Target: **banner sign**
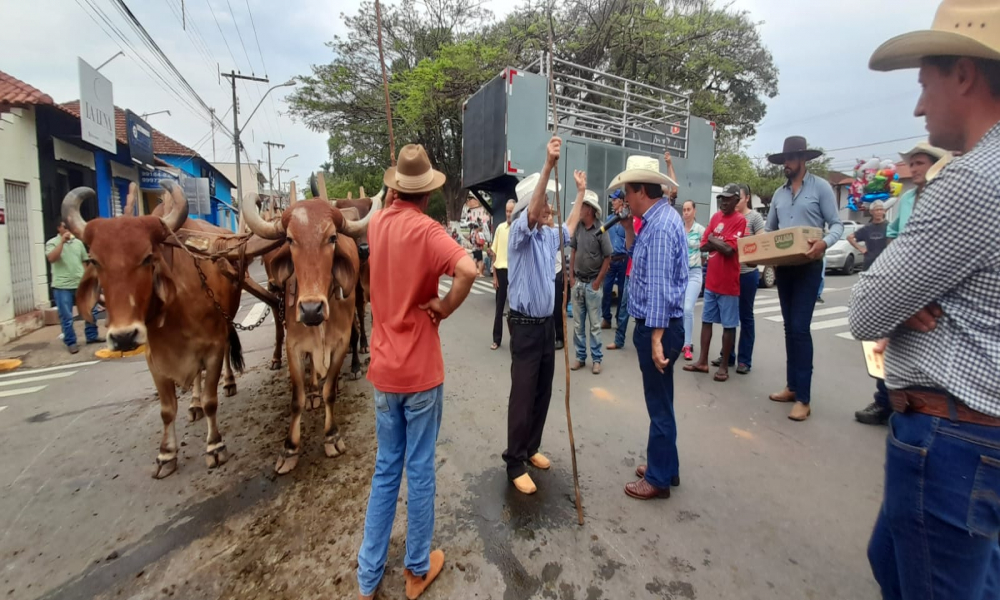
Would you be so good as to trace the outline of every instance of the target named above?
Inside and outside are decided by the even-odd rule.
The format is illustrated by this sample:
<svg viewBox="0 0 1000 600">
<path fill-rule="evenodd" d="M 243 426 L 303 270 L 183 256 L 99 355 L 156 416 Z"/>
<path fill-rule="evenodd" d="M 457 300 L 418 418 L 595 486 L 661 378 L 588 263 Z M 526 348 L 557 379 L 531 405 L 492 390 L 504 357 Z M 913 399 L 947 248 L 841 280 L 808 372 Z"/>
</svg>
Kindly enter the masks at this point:
<svg viewBox="0 0 1000 600">
<path fill-rule="evenodd" d="M 80 85 L 80 110 L 81 132 L 82 139 L 87 142 L 114 154 L 117 153 L 114 105 L 112 91 L 112 83 L 82 59 L 78 57 Z"/>
<path fill-rule="evenodd" d="M 130 110 L 126 110 L 126 122 L 130 156 L 135 163 L 141 166 L 147 165 L 152 166 L 154 162 L 152 131 L 149 125 L 137 115 Z"/>
<path fill-rule="evenodd" d="M 162 169 L 154 169 L 148 170 L 144 169 L 140 169 L 140 189 L 153 191 L 151 190 L 161 191 L 160 180 L 165 179 L 175 181 L 179 180 L 179 176 Z"/>
</svg>

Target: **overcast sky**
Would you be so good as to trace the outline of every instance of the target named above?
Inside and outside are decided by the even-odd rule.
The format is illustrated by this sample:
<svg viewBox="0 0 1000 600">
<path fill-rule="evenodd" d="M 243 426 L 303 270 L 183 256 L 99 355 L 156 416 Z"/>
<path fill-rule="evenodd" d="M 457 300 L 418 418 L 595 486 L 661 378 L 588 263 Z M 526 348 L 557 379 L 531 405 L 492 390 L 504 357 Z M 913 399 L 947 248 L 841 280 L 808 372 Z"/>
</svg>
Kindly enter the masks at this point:
<svg viewBox="0 0 1000 600">
<path fill-rule="evenodd" d="M 785 135 L 804 134 L 811 144 L 833 150 L 834 166 L 849 171 L 855 158 L 876 156 L 891 159 L 918 140 L 890 141 L 924 134 L 923 120 L 911 116 L 918 93 L 915 71 L 878 74 L 867 70 L 868 57 L 877 45 L 897 33 L 929 27 L 938 2 L 934 0 L 893 0 L 875 6 L 864 0 L 790 2 L 786 0 L 734 0 L 733 8 L 748 10 L 762 25 L 762 34 L 780 72 L 778 97 L 768 101 L 768 113 L 755 140 L 747 140 L 747 150 L 753 157 L 780 150 Z M 213 160 L 209 118 L 185 92 L 167 93 L 166 86 L 137 55 L 150 62 L 161 75 L 167 72 L 144 47 L 111 0 L 34 0 L 4 4 L 4 48 L 0 68 L 64 102 L 79 98 L 77 55 L 96 67 L 124 47 L 126 52 L 101 70 L 113 82 L 115 104 L 141 114 L 168 109 L 172 113 L 150 116 L 149 124 Z M 216 66 L 268 75 L 272 86 L 309 71 L 309 65 L 328 62 L 332 54 L 324 43 L 344 31 L 339 12 L 354 12 L 360 0 L 321 2 L 317 0 L 185 0 L 187 31 L 181 28 L 179 0 L 125 2 L 200 96 L 221 115 L 232 105 L 228 80 L 218 80 Z M 245 129 L 244 143 L 252 159 L 266 159 L 265 140 L 283 143 L 287 147 L 271 151 L 275 168 L 292 154 L 282 181 L 296 175 L 300 183 L 326 159 L 326 135 L 311 131 L 286 115 L 286 88 L 275 90 Z M 241 127 L 269 85 L 248 82 L 238 84 Z M 233 161 L 233 143 L 216 130 L 215 153 L 218 161 Z M 501 17 L 513 3 L 490 0 L 487 4 Z M 223 119 L 231 129 L 232 112 Z"/>
</svg>

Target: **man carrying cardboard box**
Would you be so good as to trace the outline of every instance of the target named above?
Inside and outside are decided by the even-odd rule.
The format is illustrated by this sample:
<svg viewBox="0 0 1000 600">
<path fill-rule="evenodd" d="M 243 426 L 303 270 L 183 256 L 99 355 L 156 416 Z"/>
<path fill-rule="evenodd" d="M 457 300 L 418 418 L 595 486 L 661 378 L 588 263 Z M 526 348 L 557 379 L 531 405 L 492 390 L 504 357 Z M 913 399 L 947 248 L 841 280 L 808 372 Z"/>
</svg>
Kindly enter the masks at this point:
<svg viewBox="0 0 1000 600">
<path fill-rule="evenodd" d="M 787 183 L 778 189 L 773 195 L 766 225 L 766 231 L 805 226 L 821 228 L 829 225 L 829 231 L 822 239 L 808 239 L 807 263 L 776 267 L 777 287 L 784 324 L 786 352 L 786 389 L 768 396 L 772 401 L 794 403 L 788 418 L 795 421 L 805 421 L 811 413 L 811 380 L 813 368 L 813 346 L 810 327 L 823 273 L 823 259 L 826 249 L 840 239 L 844 228 L 839 216 L 834 194 L 830 184 L 823 179 L 807 172 L 805 163 L 822 155 L 821 151 L 808 148 L 805 137 L 793 136 L 785 139 L 783 152 L 767 156 L 772 164 L 783 165 Z"/>
</svg>

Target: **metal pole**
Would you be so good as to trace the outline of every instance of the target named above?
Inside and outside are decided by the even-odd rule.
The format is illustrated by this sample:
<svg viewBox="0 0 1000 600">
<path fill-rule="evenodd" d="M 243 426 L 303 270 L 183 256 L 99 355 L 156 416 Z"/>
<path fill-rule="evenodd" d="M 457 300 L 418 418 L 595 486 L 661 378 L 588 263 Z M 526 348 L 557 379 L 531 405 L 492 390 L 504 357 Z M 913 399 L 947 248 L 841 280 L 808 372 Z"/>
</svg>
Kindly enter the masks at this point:
<svg viewBox="0 0 1000 600">
<path fill-rule="evenodd" d="M 626 131 L 628 127 L 628 112 L 629 90 L 629 82 L 626 81 L 624 85 L 624 101 L 622 123 L 621 146 L 625 147 L 625 141 Z"/>
<path fill-rule="evenodd" d="M 267 147 L 268 158 L 269 172 L 269 182 L 270 192 L 269 197 L 271 206 L 273 208 L 275 204 L 273 196 L 273 191 L 274 185 L 272 165 L 271 152 L 271 146 L 269 142 L 264 142 Z M 280 192 L 280 186 L 279 189 Z"/>
<path fill-rule="evenodd" d="M 237 233 L 242 234 L 245 230 L 245 221 L 244 212 L 242 204 L 243 197 L 242 188 L 242 180 L 240 156 L 240 132 L 238 124 L 238 113 L 235 72 L 230 74 L 234 75 L 230 79 L 232 88 L 233 114 L 234 127 L 233 125 L 235 155 L 236 177 L 238 205 L 240 209 L 240 214 Z"/>
<path fill-rule="evenodd" d="M 211 130 L 212 146 L 212 150 L 213 162 L 217 161 L 216 156 L 216 150 L 214 133 L 215 127 L 215 108 L 210 109 L 211 117 Z"/>
<path fill-rule="evenodd" d="M 395 166 L 396 162 L 392 118 L 388 83 L 383 49 L 382 36 L 382 26 L 380 6 L 379 0 L 375 0 L 376 15 L 377 19 L 378 45 L 383 82 L 389 138 L 391 166 Z"/>
</svg>

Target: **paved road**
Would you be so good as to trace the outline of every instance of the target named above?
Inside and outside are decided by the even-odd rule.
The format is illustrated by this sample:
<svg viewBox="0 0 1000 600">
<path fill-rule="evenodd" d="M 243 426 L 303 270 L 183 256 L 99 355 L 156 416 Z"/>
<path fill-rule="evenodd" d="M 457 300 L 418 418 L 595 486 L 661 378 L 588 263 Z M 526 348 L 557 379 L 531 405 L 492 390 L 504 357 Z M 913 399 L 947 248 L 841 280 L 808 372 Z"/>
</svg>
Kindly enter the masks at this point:
<svg viewBox="0 0 1000 600">
<path fill-rule="evenodd" d="M 632 341 L 623 351 L 608 354 L 600 377 L 584 371 L 572 373 L 572 406 L 586 524 L 576 525 L 563 395 L 564 370 L 559 359 L 543 450 L 554 460 L 553 470 L 535 477 L 541 491 L 533 497 L 518 496 L 505 481 L 502 460 L 510 361 L 507 343 L 495 353 L 489 350 L 494 296 L 487 281 L 480 281 L 464 307 L 441 327 L 447 369 L 445 416 L 438 454 L 437 542 L 448 554 L 448 569 L 427 598 L 527 599 L 718 598 L 877 598 L 864 552 L 881 494 L 884 430 L 855 424 L 851 413 L 868 402 L 874 386 L 864 371 L 859 344 L 842 335 L 852 277 L 831 276 L 813 327 L 817 350 L 813 418 L 800 425 L 786 419 L 787 406 L 768 402 L 766 395 L 783 385 L 784 355 L 781 324 L 773 290 L 760 291 L 754 372 L 723 383 L 680 371 L 676 377 L 682 485 L 669 500 L 641 503 L 625 497 L 621 490 L 643 458 L 647 423 Z M 161 427 L 154 390 L 142 358 L 8 374 L 0 384 L 0 443 L 6 459 L 0 466 L 0 554 L 4 559 L 0 591 L 12 598 L 164 597 L 203 598 L 291 598 L 350 597 L 374 442 L 368 385 L 344 380 L 337 412 L 349 449 L 347 456 L 329 460 L 321 455 L 321 414 L 306 414 L 306 454 L 295 473 L 278 479 L 269 474 L 287 425 L 287 384 L 283 374 L 266 370 L 274 337 L 269 316 L 263 328 L 242 335 L 249 371 L 238 379 L 238 396 L 221 399 L 220 427 L 233 456 L 227 465 L 209 473 L 202 460 L 204 422 L 178 425 L 183 446 L 179 472 L 164 481 L 150 479 Z M 399 511 L 382 598 L 401 598 L 402 546 L 406 519 Z M 260 311 L 249 298 L 236 319 L 254 323 Z"/>
</svg>

